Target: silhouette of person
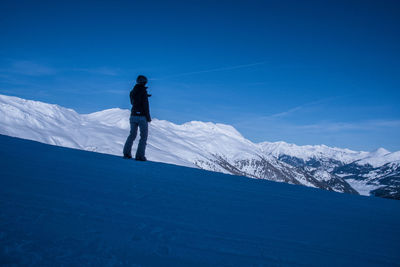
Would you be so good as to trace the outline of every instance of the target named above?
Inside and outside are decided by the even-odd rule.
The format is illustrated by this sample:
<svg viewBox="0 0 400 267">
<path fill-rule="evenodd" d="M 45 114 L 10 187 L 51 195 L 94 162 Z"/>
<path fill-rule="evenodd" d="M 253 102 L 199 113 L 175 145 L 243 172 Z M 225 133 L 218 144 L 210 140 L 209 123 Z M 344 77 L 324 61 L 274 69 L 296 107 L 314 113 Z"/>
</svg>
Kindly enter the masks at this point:
<svg viewBox="0 0 400 267">
<path fill-rule="evenodd" d="M 147 83 L 147 79 L 144 75 L 139 75 L 136 80 L 136 84 L 130 93 L 130 99 L 132 106 L 130 118 L 130 133 L 125 143 L 123 151 L 124 158 L 129 159 L 133 158 L 131 152 L 133 143 L 137 135 L 138 127 L 140 130 L 140 138 L 136 153 L 135 159 L 139 161 L 146 161 L 145 152 L 148 134 L 148 124 L 151 120 L 149 108 L 149 103 L 148 99 L 151 95 L 148 94 L 146 85 Z"/>
</svg>

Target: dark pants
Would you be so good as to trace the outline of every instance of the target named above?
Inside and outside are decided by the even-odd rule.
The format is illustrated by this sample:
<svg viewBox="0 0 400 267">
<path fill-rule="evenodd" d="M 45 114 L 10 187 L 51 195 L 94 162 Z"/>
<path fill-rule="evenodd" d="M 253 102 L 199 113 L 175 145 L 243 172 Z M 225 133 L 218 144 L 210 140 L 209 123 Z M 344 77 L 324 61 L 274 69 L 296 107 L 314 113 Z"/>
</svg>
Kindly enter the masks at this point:
<svg viewBox="0 0 400 267">
<path fill-rule="evenodd" d="M 138 146 L 136 153 L 136 158 L 141 158 L 145 157 L 145 152 L 148 134 L 148 124 L 147 120 L 145 116 L 131 116 L 130 119 L 130 134 L 128 137 L 124 146 L 123 153 L 126 156 L 131 156 L 131 152 L 133 143 L 137 135 L 138 126 L 140 129 L 140 138 Z"/>
</svg>

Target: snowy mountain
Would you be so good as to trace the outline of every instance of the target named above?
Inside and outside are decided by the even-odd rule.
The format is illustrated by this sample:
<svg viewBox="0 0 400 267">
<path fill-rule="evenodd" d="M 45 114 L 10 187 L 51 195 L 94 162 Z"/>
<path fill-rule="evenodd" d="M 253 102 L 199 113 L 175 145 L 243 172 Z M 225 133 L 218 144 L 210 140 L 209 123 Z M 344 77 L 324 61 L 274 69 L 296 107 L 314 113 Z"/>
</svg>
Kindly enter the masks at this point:
<svg viewBox="0 0 400 267">
<path fill-rule="evenodd" d="M 334 175 L 345 179 L 359 194 L 366 195 L 372 195 L 389 198 L 400 199 L 400 151 L 395 152 L 391 152 L 383 148 L 370 152 L 360 151 L 353 151 L 348 149 L 334 148 L 328 147 L 324 145 L 308 146 L 299 146 L 282 142 L 269 143 L 269 142 L 261 143 L 263 151 L 291 165 L 306 169 L 318 173 L 322 172 L 325 176 Z"/>
<path fill-rule="evenodd" d="M 370 155 L 370 152 L 358 151 L 354 151 L 347 149 L 335 148 L 329 147 L 325 145 L 314 145 L 298 146 L 294 144 L 290 144 L 283 142 L 264 142 L 260 143 L 261 149 L 266 153 L 278 158 L 284 156 L 300 159 L 305 162 L 315 160 L 322 162 L 327 161 L 334 161 L 342 163 L 350 163 L 356 160 L 362 159 Z"/>
<path fill-rule="evenodd" d="M 129 161 L 116 156 L 66 148 L 0 135 L 0 266 L 232 266 L 397 266 L 400 261 L 400 208 L 398 201 L 347 194 L 342 194 L 306 187 L 253 179 L 162 163 Z"/>
<path fill-rule="evenodd" d="M 271 143 L 267 142 L 256 144 L 243 137 L 236 129 L 228 125 L 193 121 L 179 125 L 166 121 L 154 119 L 150 125 L 147 154 L 149 160 L 205 169 L 224 173 L 241 175 L 249 177 L 304 185 L 333 191 L 367 195 L 371 194 L 384 197 L 399 198 L 400 189 L 399 180 L 399 172 L 400 152 L 391 153 L 383 148 L 373 152 L 355 151 L 345 149 L 328 147 L 324 145 L 314 146 L 299 146 L 282 142 Z M 117 155 L 121 155 L 122 148 L 129 131 L 129 111 L 116 108 L 88 114 L 79 114 L 73 110 L 50 104 L 13 97 L 0 95 L 0 134 L 34 140 L 49 144 Z"/>
</svg>

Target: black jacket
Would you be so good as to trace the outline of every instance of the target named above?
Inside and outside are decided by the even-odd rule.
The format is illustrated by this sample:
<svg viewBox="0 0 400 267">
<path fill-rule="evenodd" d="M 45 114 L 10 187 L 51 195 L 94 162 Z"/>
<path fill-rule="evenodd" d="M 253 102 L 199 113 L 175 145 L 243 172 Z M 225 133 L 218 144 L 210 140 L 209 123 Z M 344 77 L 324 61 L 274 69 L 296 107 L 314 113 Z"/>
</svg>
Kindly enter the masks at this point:
<svg viewBox="0 0 400 267">
<path fill-rule="evenodd" d="M 144 87 L 146 86 L 140 84 L 136 84 L 130 93 L 130 99 L 132 106 L 131 112 L 131 116 L 145 116 L 148 122 L 152 121 L 151 120 L 151 116 L 150 115 L 148 97 L 151 95 L 148 95 L 147 91 L 147 87 Z"/>
</svg>

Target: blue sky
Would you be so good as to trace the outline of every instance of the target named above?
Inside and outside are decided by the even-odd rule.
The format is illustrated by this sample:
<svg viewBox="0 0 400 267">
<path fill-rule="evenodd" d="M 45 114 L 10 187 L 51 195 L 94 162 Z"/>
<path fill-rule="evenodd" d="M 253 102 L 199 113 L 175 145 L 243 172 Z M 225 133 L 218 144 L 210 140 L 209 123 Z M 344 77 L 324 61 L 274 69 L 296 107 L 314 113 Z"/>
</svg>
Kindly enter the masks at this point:
<svg viewBox="0 0 400 267">
<path fill-rule="evenodd" d="M 320 144 L 362 150 L 371 150 L 382 147 L 392 150 L 400 150 L 400 89 L 400 5 L 397 1 L 97 1 L 0 1 L 0 93 L 53 103 L 72 108 L 81 113 L 87 113 L 115 107 L 130 108 L 128 94 L 138 73 L 150 78 L 149 90 L 153 95 L 150 100 L 152 116 L 178 123 L 195 120 L 232 124 L 246 137 L 255 142 L 280 140 L 298 144 Z"/>
</svg>

